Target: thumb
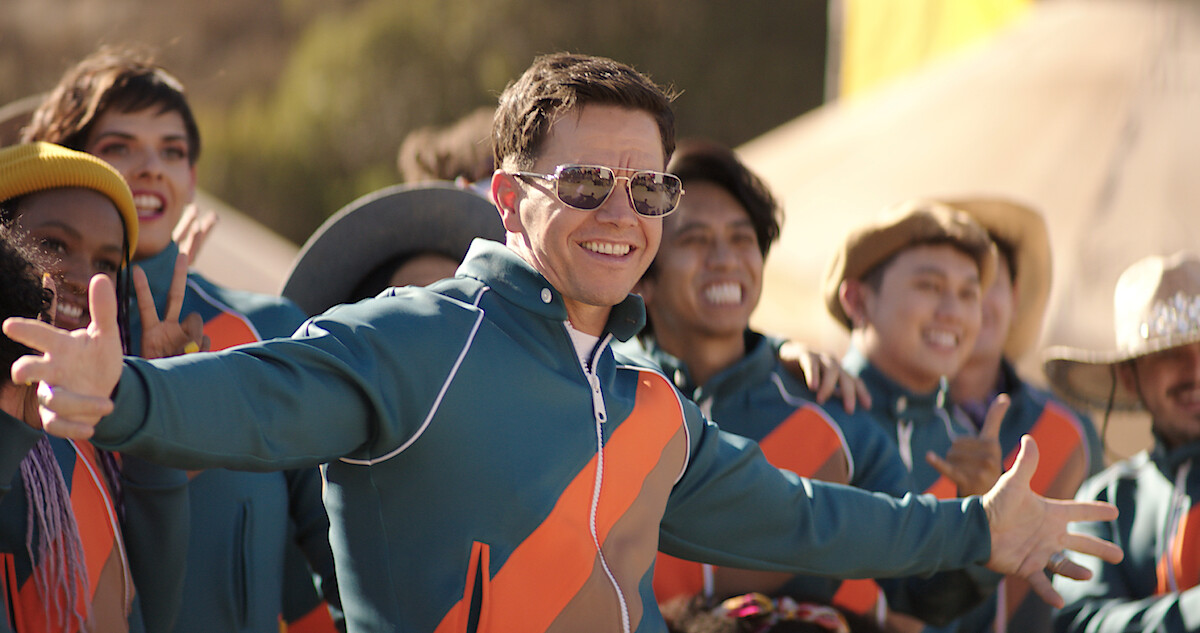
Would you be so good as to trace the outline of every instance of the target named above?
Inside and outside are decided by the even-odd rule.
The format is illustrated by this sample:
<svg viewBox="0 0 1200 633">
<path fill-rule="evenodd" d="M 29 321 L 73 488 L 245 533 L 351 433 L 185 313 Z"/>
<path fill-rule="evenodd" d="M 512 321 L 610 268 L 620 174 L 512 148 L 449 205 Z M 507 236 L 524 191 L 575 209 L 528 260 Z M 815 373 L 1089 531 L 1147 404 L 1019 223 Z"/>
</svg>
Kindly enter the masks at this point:
<svg viewBox="0 0 1200 633">
<path fill-rule="evenodd" d="M 1011 402 L 1010 397 L 1006 394 L 999 394 L 992 402 L 988 408 L 984 423 L 980 431 L 980 439 L 998 440 L 1003 421 Z"/>
<path fill-rule="evenodd" d="M 119 337 L 119 329 L 117 319 L 117 300 L 112 280 L 108 276 L 99 274 L 92 277 L 89 287 L 89 308 L 92 319 L 89 331 L 93 328 L 100 334 Z"/>
<path fill-rule="evenodd" d="M 1018 483 L 1028 488 L 1035 473 L 1039 462 L 1039 451 L 1035 441 L 1029 434 L 1021 437 L 1021 447 L 1013 467 L 1004 475 L 1012 479 L 1014 483 Z"/>
</svg>

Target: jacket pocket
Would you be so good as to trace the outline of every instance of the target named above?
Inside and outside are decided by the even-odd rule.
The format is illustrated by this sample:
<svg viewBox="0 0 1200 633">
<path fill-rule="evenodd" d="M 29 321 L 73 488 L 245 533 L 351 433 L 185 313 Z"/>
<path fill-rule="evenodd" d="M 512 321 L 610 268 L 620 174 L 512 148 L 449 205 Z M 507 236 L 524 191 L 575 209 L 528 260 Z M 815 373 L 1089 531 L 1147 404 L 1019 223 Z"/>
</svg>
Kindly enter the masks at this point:
<svg viewBox="0 0 1200 633">
<path fill-rule="evenodd" d="M 250 577 L 252 565 L 250 547 L 250 543 L 253 526 L 250 505 L 247 501 L 243 500 L 237 510 L 238 514 L 235 525 L 234 561 L 233 576 L 236 616 L 239 627 L 245 627 L 249 621 L 251 582 Z"/>
<path fill-rule="evenodd" d="M 473 543 L 464 585 L 463 598 L 446 614 L 434 633 L 487 633 L 490 629 L 488 622 L 490 603 L 490 545 L 477 541 Z"/>
</svg>

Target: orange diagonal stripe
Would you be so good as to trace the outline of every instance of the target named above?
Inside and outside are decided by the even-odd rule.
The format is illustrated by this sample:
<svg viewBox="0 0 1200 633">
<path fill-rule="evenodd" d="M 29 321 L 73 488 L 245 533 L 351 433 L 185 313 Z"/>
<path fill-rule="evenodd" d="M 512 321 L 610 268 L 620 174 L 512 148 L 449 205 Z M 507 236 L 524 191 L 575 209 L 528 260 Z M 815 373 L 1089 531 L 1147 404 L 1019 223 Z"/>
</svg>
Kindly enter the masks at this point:
<svg viewBox="0 0 1200 633">
<path fill-rule="evenodd" d="M 516 548 L 496 574 L 491 585 L 486 620 L 501 630 L 524 631 L 544 631 L 571 601 L 592 573 L 597 555 L 588 526 L 597 459 L 593 457 L 567 487 L 546 519 Z M 658 463 L 668 442 L 681 431 L 681 413 L 673 389 L 657 375 L 646 373 L 639 380 L 636 409 L 616 430 L 605 445 L 605 471 L 596 528 L 602 544 L 610 529 L 641 492 L 644 480 Z M 452 630 L 453 615 L 469 607 L 469 594 L 450 613 L 438 628 L 438 633 Z M 637 587 L 622 587 L 625 592 L 636 592 Z"/>
</svg>

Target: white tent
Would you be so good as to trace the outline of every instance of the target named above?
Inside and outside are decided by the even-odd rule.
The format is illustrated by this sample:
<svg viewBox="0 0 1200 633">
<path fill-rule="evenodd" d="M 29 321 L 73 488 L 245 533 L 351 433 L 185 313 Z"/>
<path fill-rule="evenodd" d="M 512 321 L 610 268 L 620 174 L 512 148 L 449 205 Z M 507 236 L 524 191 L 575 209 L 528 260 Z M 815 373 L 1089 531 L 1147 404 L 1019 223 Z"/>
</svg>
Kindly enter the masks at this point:
<svg viewBox="0 0 1200 633">
<path fill-rule="evenodd" d="M 1127 265 L 1147 254 L 1200 248 L 1200 179 L 1190 173 L 1200 168 L 1200 3 L 1189 0 L 1064 0 L 1039 3 L 1023 18 L 989 40 L 851 102 L 828 104 L 739 148 L 743 157 L 780 197 L 788 214 L 783 234 L 767 266 L 765 295 L 755 318 L 755 325 L 841 352 L 846 338 L 823 310 L 818 291 L 825 265 L 845 233 L 889 204 L 911 197 L 984 193 L 1005 195 L 1037 207 L 1047 216 L 1054 253 L 1054 285 L 1041 342 L 1107 349 L 1113 345 L 1111 297 L 1116 278 Z M 1036 352 L 1021 361 L 1024 373 L 1041 372 Z"/>
</svg>

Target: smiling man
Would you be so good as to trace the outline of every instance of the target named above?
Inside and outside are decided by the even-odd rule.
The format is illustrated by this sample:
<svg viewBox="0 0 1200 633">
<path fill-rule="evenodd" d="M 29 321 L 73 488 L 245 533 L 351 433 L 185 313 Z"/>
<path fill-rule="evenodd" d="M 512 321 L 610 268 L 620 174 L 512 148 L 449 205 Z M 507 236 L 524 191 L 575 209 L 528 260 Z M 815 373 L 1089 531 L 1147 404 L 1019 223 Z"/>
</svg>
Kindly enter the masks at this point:
<svg viewBox="0 0 1200 633">
<path fill-rule="evenodd" d="M 770 466 L 753 443 L 720 432 L 660 374 L 614 357 L 609 343 L 634 336 L 644 321 L 643 302 L 630 291 L 656 253 L 663 217 L 679 204 L 679 179 L 662 172 L 674 147 L 673 116 L 666 93 L 632 68 L 604 58 L 557 54 L 540 58 L 501 95 L 493 132 L 497 166 L 490 189 L 506 230 L 506 245 L 477 240 L 454 278 L 423 288 L 401 288 L 309 320 L 293 337 L 163 363 L 121 358 L 105 320 L 87 333 L 65 333 L 29 320 L 8 320 L 4 332 L 49 354 L 20 360 L 11 373 L 21 382 L 41 380 L 43 422 L 51 432 L 90 437 L 99 444 L 192 466 L 218 465 L 271 470 L 323 462 L 339 580 L 349 631 L 663 631 L 649 582 L 656 550 L 743 567 L 856 576 L 919 573 L 985 562 L 999 571 L 1019 571 L 1055 602 L 1042 569 L 1064 545 L 1117 561 L 1120 551 L 1109 543 L 1065 537 L 1069 521 L 1112 518 L 1109 506 L 1045 500 L 1027 488 L 1037 461 L 1032 442 L 1014 471 L 983 498 L 946 502 L 916 496 L 902 500 L 799 479 Z M 93 285 L 96 314 L 107 315 L 107 285 L 100 279 Z M 1057 568 L 1075 576 L 1078 565 Z"/>
<path fill-rule="evenodd" d="M 1047 351 L 1046 372 L 1054 388 L 1070 400 L 1107 414 L 1112 407 L 1148 413 L 1155 442 L 1153 448 L 1117 463 L 1083 483 L 1076 498 L 1106 500 L 1120 507 L 1119 520 L 1082 526 L 1080 531 L 1125 543 L 1129 557 L 1121 564 L 1086 563 L 1096 573 L 1091 580 L 1059 585 L 1069 604 L 1057 614 L 1056 631 L 1116 631 L 1137 630 L 1174 632 L 1195 631 L 1200 617 L 1200 514 L 1196 500 L 1200 492 L 1200 471 L 1195 462 L 1200 453 L 1200 256 L 1188 251 L 1165 257 L 1152 255 L 1133 264 L 1119 277 L 1114 294 L 1115 348 L 1099 351 L 1059 347 Z"/>
</svg>

